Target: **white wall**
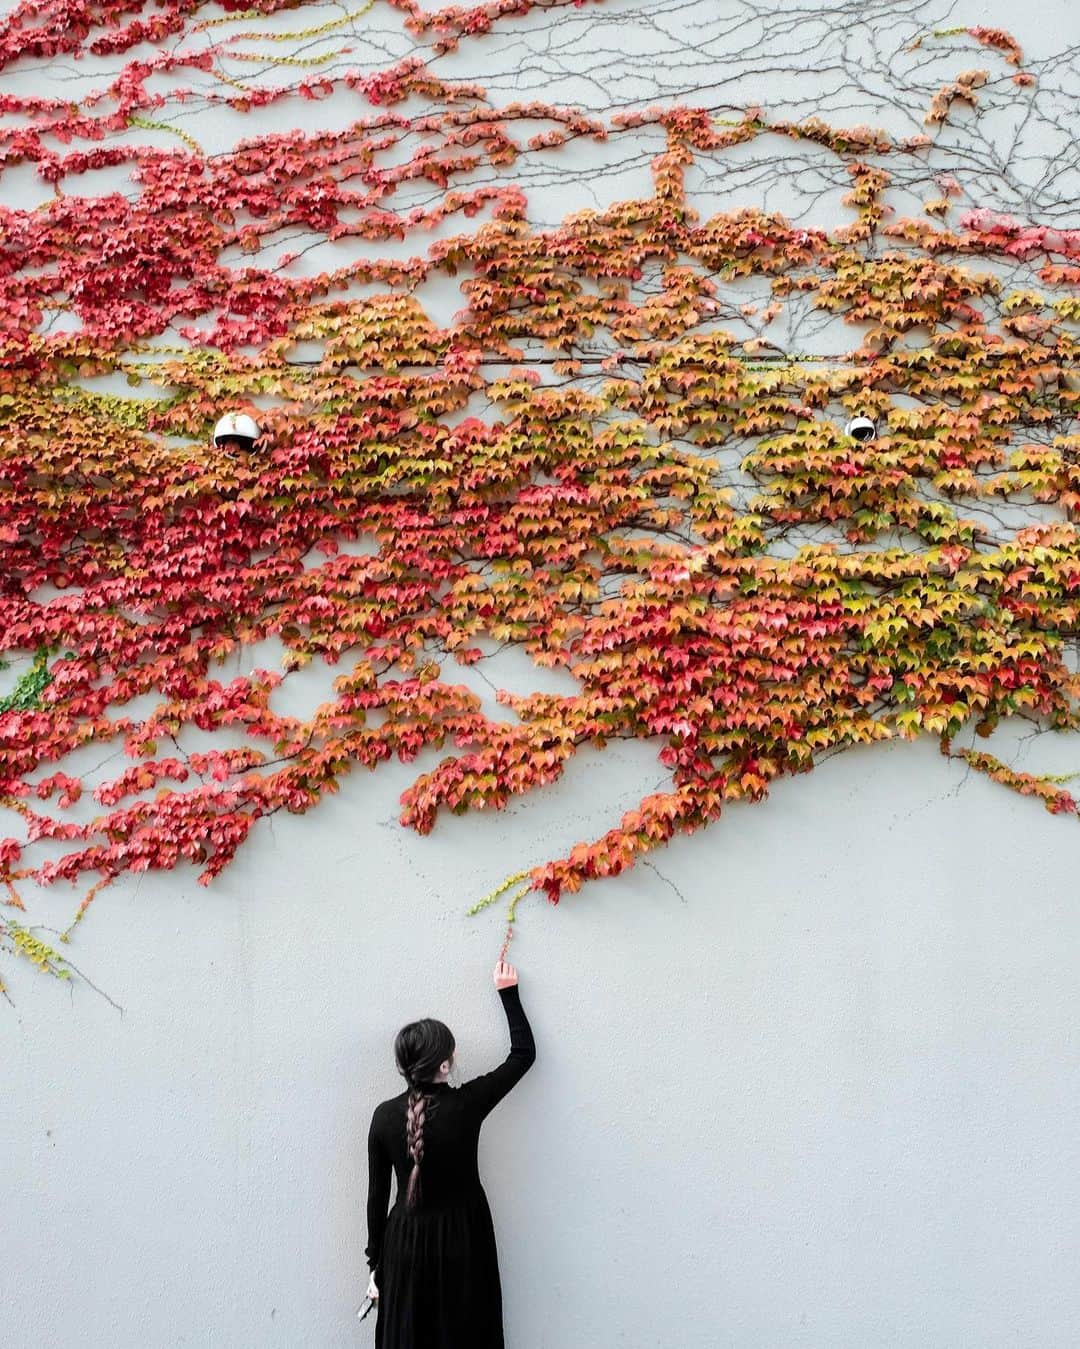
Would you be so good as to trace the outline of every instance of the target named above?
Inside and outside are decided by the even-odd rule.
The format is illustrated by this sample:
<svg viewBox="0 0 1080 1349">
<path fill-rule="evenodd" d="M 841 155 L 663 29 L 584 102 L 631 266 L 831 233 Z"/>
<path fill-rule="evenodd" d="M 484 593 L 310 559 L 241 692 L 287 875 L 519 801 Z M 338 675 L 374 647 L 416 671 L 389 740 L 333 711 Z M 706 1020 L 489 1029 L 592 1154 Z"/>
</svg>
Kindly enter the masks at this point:
<svg viewBox="0 0 1080 1349">
<path fill-rule="evenodd" d="M 676 842 L 630 876 L 594 885 L 553 909 L 536 896 L 522 905 L 514 947 L 540 1050 L 536 1068 L 487 1124 L 481 1157 L 502 1251 L 508 1349 L 668 1349 L 1069 1349 L 1080 1314 L 1075 1272 L 1080 1203 L 1074 1127 L 1080 1065 L 1076 827 L 943 759 L 929 742 L 848 754 L 777 788 L 764 806 L 734 809 L 708 833 Z M 373 1104 L 398 1089 L 390 1043 L 401 1022 L 429 1013 L 452 1024 L 465 1074 L 484 1070 L 505 1053 L 505 1032 L 488 973 L 501 939 L 501 907 L 469 920 L 463 910 L 508 874 L 602 832 L 662 776 L 651 745 L 580 754 L 562 783 L 497 815 L 446 819 L 425 839 L 398 826 L 396 800 L 417 766 L 356 774 L 310 815 L 266 820 L 208 892 L 189 873 L 135 877 L 104 892 L 79 930 L 69 955 L 116 1003 L 6 965 L 14 1009 L 0 1005 L 7 1047 L 0 1121 L 0 1344 L 7 1349 L 339 1349 L 373 1342 L 373 1318 L 358 1328 L 352 1315 L 363 1293 L 364 1136 Z M 562 66 L 590 70 L 593 36 L 646 53 L 659 17 L 710 56 L 712 6 L 616 3 L 576 13 Z M 1049 56 L 1080 36 L 1065 0 L 1029 11 L 973 3 L 949 21 L 1010 25 L 1034 55 Z M 521 52 L 506 32 L 470 58 L 505 95 Z M 1018 766 L 1080 767 L 1080 744 L 1014 745 Z M 917 7 L 833 6 L 858 41 L 874 36 L 858 24 Z M 33 896 L 33 921 L 67 925 L 73 891 Z M 701 69 L 671 57 L 671 84 L 693 90 Z M 542 15 L 514 29 L 542 52 Z M 618 101 L 599 70 L 588 99 Z"/>
<path fill-rule="evenodd" d="M 1074 828 L 943 761 L 932 745 L 834 759 L 813 780 L 784 783 L 765 807 L 738 810 L 709 834 L 679 842 L 648 868 L 551 907 L 537 898 L 524 907 L 514 948 L 540 1049 L 536 1068 L 487 1124 L 481 1157 L 502 1250 L 508 1343 L 516 1349 L 679 1345 L 685 1348 L 1071 1346 L 1080 1303 L 1074 1278 L 1080 1190 L 1074 1159 L 1080 1048 Z M 0 1341 L 11 1346 L 272 1346 L 328 1349 L 372 1342 L 350 1319 L 362 1292 L 363 1135 L 373 1103 L 397 1090 L 389 1045 L 402 1020 L 435 1013 L 456 1029 L 464 1073 L 485 1069 L 504 1053 L 505 1030 L 487 974 L 501 934 L 497 917 L 466 920 L 461 910 L 511 863 L 561 846 L 615 817 L 609 775 L 578 765 L 569 782 L 501 817 L 463 819 L 420 841 L 393 825 L 389 781 L 357 776 L 313 817 L 274 819 L 209 894 L 186 878 L 151 875 L 105 893 L 71 955 L 125 1010 L 76 988 L 72 996 L 30 974 L 14 982 L 17 1010 L 8 1015 L 2 1201 L 7 1299 L 0 1313 Z M 645 783 L 641 754 L 625 754 L 624 793 Z"/>
</svg>

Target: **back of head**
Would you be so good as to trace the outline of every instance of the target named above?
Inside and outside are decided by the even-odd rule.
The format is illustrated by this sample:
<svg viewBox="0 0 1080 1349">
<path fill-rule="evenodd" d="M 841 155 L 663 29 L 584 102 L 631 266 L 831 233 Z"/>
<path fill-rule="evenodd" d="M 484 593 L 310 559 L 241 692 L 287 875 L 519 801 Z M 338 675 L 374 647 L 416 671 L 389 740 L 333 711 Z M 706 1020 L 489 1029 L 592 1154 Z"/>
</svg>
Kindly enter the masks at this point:
<svg viewBox="0 0 1080 1349">
<path fill-rule="evenodd" d="M 420 1193 L 420 1166 L 423 1158 L 425 1125 L 428 1101 L 423 1088 L 434 1081 L 442 1063 L 451 1058 L 455 1048 L 455 1040 L 448 1027 L 438 1020 L 426 1018 L 404 1026 L 396 1037 L 394 1051 L 398 1069 L 409 1085 L 409 1096 L 406 1114 L 406 1139 L 408 1153 L 413 1163 L 407 1188 L 406 1205 L 411 1208 L 416 1206 Z"/>
<path fill-rule="evenodd" d="M 445 1024 L 435 1019 L 425 1018 L 405 1025 L 399 1032 L 395 1040 L 394 1051 L 398 1070 L 411 1086 L 433 1081 L 438 1074 L 441 1064 L 452 1056 L 455 1046 L 454 1036 Z"/>
</svg>

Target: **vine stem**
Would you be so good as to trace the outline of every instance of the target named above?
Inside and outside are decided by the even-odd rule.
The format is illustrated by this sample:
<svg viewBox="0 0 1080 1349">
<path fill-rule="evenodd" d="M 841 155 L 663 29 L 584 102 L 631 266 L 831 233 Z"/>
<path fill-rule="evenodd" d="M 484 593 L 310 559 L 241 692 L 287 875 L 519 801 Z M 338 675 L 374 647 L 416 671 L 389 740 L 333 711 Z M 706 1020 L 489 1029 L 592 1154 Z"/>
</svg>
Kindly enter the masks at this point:
<svg viewBox="0 0 1080 1349">
<path fill-rule="evenodd" d="M 528 876 L 528 871 L 522 871 L 508 878 L 492 891 L 467 910 L 467 916 L 473 916 L 492 904 L 514 885 L 524 880 Z"/>
<path fill-rule="evenodd" d="M 507 916 L 507 924 L 504 939 L 498 957 L 500 961 L 505 959 L 507 951 L 514 935 L 518 903 L 533 889 L 531 883 L 525 883 L 511 896 Z M 509 877 L 496 888 L 466 911 L 469 916 L 473 916 L 494 903 L 514 885 L 527 880 L 530 872 L 522 871 Z"/>
</svg>

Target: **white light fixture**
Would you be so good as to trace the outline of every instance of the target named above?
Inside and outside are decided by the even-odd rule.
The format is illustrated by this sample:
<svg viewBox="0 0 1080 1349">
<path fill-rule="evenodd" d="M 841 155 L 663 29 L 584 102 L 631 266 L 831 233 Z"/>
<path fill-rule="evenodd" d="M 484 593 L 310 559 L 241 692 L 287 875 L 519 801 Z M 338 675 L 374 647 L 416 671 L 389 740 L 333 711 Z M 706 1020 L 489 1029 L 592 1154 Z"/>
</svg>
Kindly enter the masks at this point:
<svg viewBox="0 0 1080 1349">
<path fill-rule="evenodd" d="M 866 443 L 876 438 L 877 430 L 874 422 L 867 417 L 860 415 L 850 419 L 845 429 L 845 434 L 861 443 Z"/>
</svg>

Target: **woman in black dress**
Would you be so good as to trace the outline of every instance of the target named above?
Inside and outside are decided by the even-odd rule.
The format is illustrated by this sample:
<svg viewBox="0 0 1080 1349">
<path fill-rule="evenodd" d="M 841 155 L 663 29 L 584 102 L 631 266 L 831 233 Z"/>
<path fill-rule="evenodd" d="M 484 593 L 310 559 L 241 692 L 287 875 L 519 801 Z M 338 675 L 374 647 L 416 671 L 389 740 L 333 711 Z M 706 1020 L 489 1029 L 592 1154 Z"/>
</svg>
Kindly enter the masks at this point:
<svg viewBox="0 0 1080 1349">
<path fill-rule="evenodd" d="M 429 1019 L 405 1025 L 395 1041 L 395 1058 L 409 1089 L 376 1107 L 369 1132 L 368 1262 L 372 1272 L 368 1294 L 377 1300 L 376 1349 L 503 1349 L 501 1291 L 493 1223 L 478 1171 L 477 1150 L 480 1128 L 487 1115 L 521 1078 L 535 1060 L 534 1038 L 519 999 L 517 971 L 501 959 L 493 972 L 510 1030 L 510 1054 L 499 1067 L 453 1090 L 447 1082 L 456 1042 L 444 1024 Z M 391 1168 L 397 1179 L 395 1203 L 387 1216 Z"/>
</svg>

